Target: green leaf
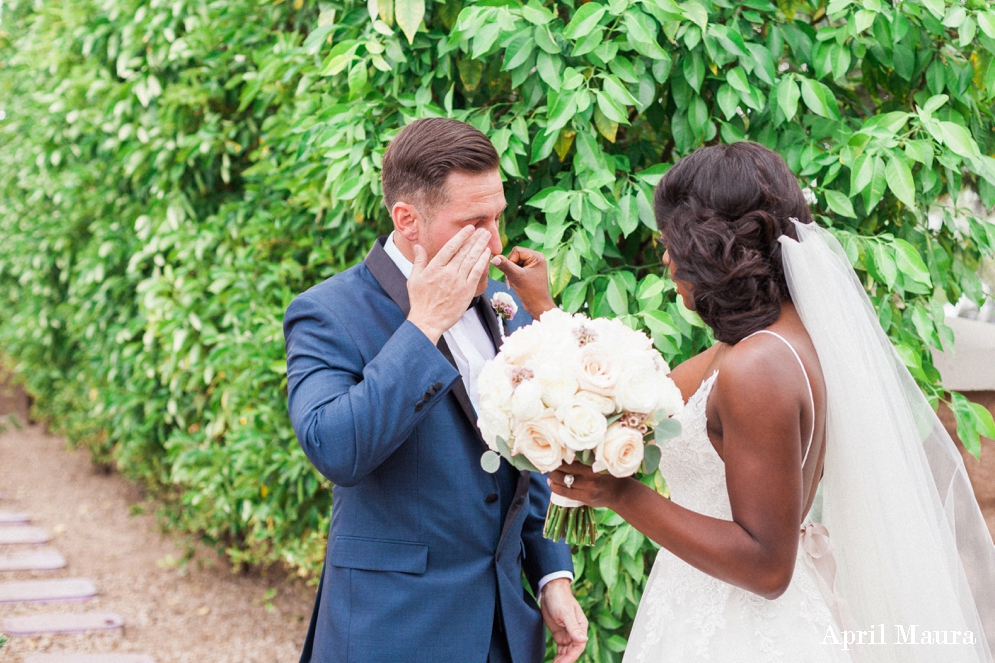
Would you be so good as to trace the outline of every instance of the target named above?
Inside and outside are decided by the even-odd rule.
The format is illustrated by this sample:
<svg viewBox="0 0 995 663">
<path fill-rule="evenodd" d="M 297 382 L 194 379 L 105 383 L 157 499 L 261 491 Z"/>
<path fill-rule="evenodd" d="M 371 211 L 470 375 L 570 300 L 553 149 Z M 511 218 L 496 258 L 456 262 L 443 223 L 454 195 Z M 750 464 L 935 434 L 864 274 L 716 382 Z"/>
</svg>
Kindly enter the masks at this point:
<svg viewBox="0 0 995 663">
<path fill-rule="evenodd" d="M 604 92 L 611 96 L 614 100 L 621 104 L 628 106 L 634 106 L 638 104 L 637 100 L 631 94 L 613 74 L 606 74 L 603 78 L 603 88 Z"/>
<path fill-rule="evenodd" d="M 588 280 L 583 280 L 572 284 L 565 289 L 561 298 L 561 304 L 567 312 L 574 313 L 580 310 L 583 306 L 586 300 L 588 287 Z"/>
<path fill-rule="evenodd" d="M 785 77 L 778 83 L 777 92 L 777 98 L 779 106 L 786 119 L 790 121 L 797 114 L 798 103 L 801 96 L 797 83 L 791 78 Z"/>
<path fill-rule="evenodd" d="M 979 26 L 987 37 L 991 39 L 995 39 L 995 12 L 990 11 L 980 12 L 977 15 L 977 21 Z"/>
<path fill-rule="evenodd" d="M 925 263 L 922 259 L 918 251 L 909 243 L 905 240 L 898 238 L 894 240 L 896 263 L 899 270 L 903 275 L 927 286 L 931 288 L 931 279 L 929 271 Z"/>
<path fill-rule="evenodd" d="M 522 16 L 525 20 L 534 25 L 541 26 L 545 25 L 555 18 L 553 12 L 546 8 L 537 0 L 530 0 L 521 10 Z"/>
<path fill-rule="evenodd" d="M 944 0 L 922 0 L 922 4 L 931 12 L 936 19 L 944 19 L 945 5 Z"/>
<path fill-rule="evenodd" d="M 985 433 L 987 438 L 995 436 L 995 424 L 992 420 L 991 413 L 977 404 L 971 402 L 961 394 L 956 392 L 951 392 L 951 408 L 955 416 L 958 436 L 966 449 L 976 457 L 980 458 L 981 445 L 979 436 Z"/>
<path fill-rule="evenodd" d="M 609 280 L 605 293 L 606 298 L 611 308 L 616 314 L 620 316 L 628 314 L 628 296 L 624 284 L 620 279 L 613 276 Z"/>
<path fill-rule="evenodd" d="M 628 117 L 625 111 L 614 98 L 602 91 L 596 91 L 596 99 L 598 107 L 605 117 L 617 123 L 624 124 L 628 124 Z"/>
<path fill-rule="evenodd" d="M 827 94 L 826 88 L 820 83 L 811 79 L 802 77 L 799 80 L 801 87 L 801 95 L 807 107 L 816 114 L 826 118 L 833 118 L 835 105 L 830 102 L 831 95 Z"/>
<path fill-rule="evenodd" d="M 722 84 L 719 89 L 716 96 L 717 102 L 724 115 L 725 119 L 729 120 L 737 114 L 736 110 L 740 101 L 739 96 L 733 88 L 727 84 Z"/>
<path fill-rule="evenodd" d="M 701 29 L 702 33 L 706 31 L 708 20 L 708 14 L 706 8 L 696 0 L 688 0 L 682 3 L 681 8 L 686 18 L 694 23 Z"/>
<path fill-rule="evenodd" d="M 399 26 L 407 38 L 409 43 L 412 44 L 418 29 L 421 24 L 425 14 L 425 0 L 394 0 L 396 19 Z"/>
<path fill-rule="evenodd" d="M 504 61 L 502 66 L 502 70 L 507 71 L 514 69 L 525 63 L 533 52 L 535 47 L 535 43 L 531 36 L 531 31 L 523 31 L 517 35 L 506 47 Z"/>
<path fill-rule="evenodd" d="M 829 208 L 836 213 L 851 218 L 857 218 L 853 207 L 848 197 L 839 191 L 831 190 L 825 190 L 824 192 Z"/>
<path fill-rule="evenodd" d="M 685 57 L 682 66 L 682 70 L 686 81 L 695 92 L 699 92 L 705 75 L 705 67 L 703 59 L 698 51 L 694 51 Z"/>
<path fill-rule="evenodd" d="M 583 38 L 592 32 L 607 10 L 605 6 L 593 1 L 582 5 L 574 14 L 570 22 L 565 28 L 563 33 L 566 38 L 576 40 Z"/>
<path fill-rule="evenodd" d="M 707 105 L 703 99 L 699 96 L 695 95 L 692 99 L 687 112 L 687 116 L 692 132 L 697 136 L 703 136 L 709 116 Z"/>
<path fill-rule="evenodd" d="M 893 156 L 888 160 L 885 175 L 888 186 L 899 200 L 907 206 L 912 207 L 916 207 L 915 192 L 916 194 L 915 186 L 911 170 L 905 161 L 899 157 Z"/>
<path fill-rule="evenodd" d="M 893 255 L 883 243 L 875 243 L 873 252 L 874 263 L 880 275 L 884 280 L 884 282 L 890 290 L 894 288 L 898 274 L 897 265 Z"/>
<path fill-rule="evenodd" d="M 850 191 L 851 195 L 856 195 L 862 192 L 871 182 L 874 171 L 874 161 L 871 155 L 865 153 L 860 155 L 856 160 L 851 171 L 851 176 Z"/>
<path fill-rule="evenodd" d="M 644 448 L 644 457 L 641 470 L 645 475 L 653 474 L 658 469 L 662 454 L 661 448 L 655 444 L 647 444 Z"/>
<path fill-rule="evenodd" d="M 682 425 L 677 419 L 666 417 L 658 416 L 659 424 L 653 429 L 657 446 L 665 441 L 678 436 L 682 431 Z"/>
<path fill-rule="evenodd" d="M 480 463 L 483 470 L 490 474 L 494 474 L 500 469 L 501 457 L 496 453 L 494 451 L 488 450 L 481 456 Z"/>
<path fill-rule="evenodd" d="M 726 77 L 727 83 L 740 93 L 746 94 L 750 93 L 751 87 L 747 79 L 746 73 L 741 67 L 737 66 L 728 71 Z"/>
<path fill-rule="evenodd" d="M 953 122 L 947 121 L 940 121 L 939 124 L 941 128 L 943 143 L 948 147 L 956 154 L 963 157 L 971 159 L 980 157 L 980 152 L 977 145 L 966 129 L 962 126 Z"/>
</svg>

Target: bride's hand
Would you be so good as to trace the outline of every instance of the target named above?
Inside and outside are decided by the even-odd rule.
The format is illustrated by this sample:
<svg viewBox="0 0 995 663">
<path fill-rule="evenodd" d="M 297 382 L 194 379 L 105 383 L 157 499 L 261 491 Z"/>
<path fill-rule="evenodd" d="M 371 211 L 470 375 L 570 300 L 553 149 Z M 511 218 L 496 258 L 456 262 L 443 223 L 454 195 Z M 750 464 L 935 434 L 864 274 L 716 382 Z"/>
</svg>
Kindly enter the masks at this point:
<svg viewBox="0 0 995 663">
<path fill-rule="evenodd" d="M 542 313 L 555 307 L 550 291 L 545 257 L 540 252 L 516 246 L 507 257 L 496 255 L 490 263 L 504 273 L 507 282 L 516 292 L 530 316 L 538 320 Z"/>
<path fill-rule="evenodd" d="M 575 462 L 569 465 L 564 465 L 549 474 L 549 484 L 553 492 L 564 497 L 576 500 L 593 507 L 605 507 L 612 508 L 631 485 L 636 480 L 629 478 L 617 478 L 609 474 L 600 474 L 593 471 L 590 466 Z M 569 475 L 573 476 L 573 483 L 568 488 L 565 479 Z"/>
</svg>

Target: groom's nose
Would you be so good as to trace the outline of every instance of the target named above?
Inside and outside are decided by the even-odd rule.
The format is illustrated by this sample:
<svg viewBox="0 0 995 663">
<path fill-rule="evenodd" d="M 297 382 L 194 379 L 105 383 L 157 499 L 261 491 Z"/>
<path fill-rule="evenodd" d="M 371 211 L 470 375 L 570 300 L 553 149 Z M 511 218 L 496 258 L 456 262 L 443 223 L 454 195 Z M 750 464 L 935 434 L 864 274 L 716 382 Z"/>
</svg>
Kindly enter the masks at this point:
<svg viewBox="0 0 995 663">
<path fill-rule="evenodd" d="M 488 244 L 489 249 L 493 255 L 500 255 L 503 250 L 503 246 L 500 235 L 498 219 L 494 219 L 482 227 L 491 233 L 491 238 Z"/>
</svg>

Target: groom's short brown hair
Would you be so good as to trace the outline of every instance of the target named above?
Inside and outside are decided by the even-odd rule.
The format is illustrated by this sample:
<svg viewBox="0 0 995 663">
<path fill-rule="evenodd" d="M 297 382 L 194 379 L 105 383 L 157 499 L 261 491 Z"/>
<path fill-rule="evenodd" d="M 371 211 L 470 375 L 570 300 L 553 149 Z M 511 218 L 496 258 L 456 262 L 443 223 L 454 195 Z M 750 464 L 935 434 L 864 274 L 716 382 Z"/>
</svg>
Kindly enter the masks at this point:
<svg viewBox="0 0 995 663">
<path fill-rule="evenodd" d="M 396 202 L 403 201 L 422 208 L 422 212 L 427 214 L 448 200 L 449 193 L 444 185 L 450 172 L 479 174 L 498 169 L 499 155 L 485 134 L 467 123 L 445 118 L 418 119 L 407 125 L 390 141 L 383 159 L 381 178 L 384 204 L 390 211 Z"/>
</svg>

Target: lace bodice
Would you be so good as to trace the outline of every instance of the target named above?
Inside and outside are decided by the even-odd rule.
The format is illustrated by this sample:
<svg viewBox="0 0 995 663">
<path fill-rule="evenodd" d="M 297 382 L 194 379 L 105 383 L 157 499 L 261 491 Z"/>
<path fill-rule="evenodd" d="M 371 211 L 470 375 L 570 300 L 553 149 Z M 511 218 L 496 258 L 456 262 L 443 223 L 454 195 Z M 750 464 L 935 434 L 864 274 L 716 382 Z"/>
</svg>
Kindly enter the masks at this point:
<svg viewBox="0 0 995 663">
<path fill-rule="evenodd" d="M 707 434 L 706 407 L 709 395 L 718 374 L 717 370 L 704 381 L 688 401 L 685 408 L 677 417 L 682 425 L 682 433 L 668 441 L 662 448 L 660 471 L 667 481 L 672 501 L 693 511 L 721 519 L 731 519 L 731 510 L 726 486 L 725 465 L 712 446 Z"/>
</svg>

